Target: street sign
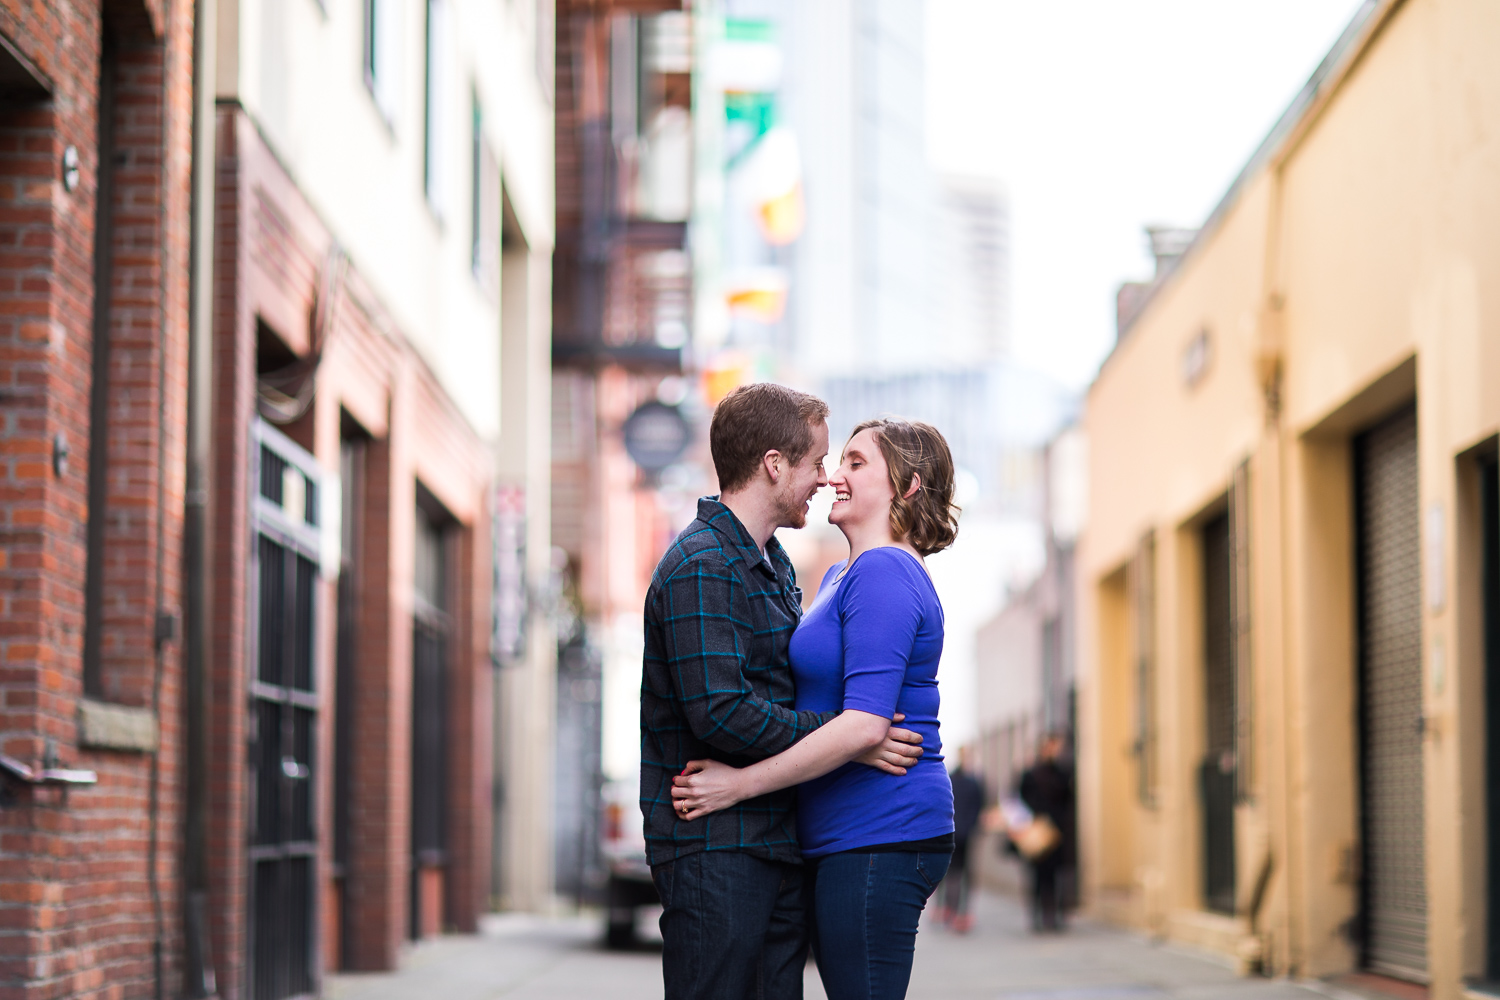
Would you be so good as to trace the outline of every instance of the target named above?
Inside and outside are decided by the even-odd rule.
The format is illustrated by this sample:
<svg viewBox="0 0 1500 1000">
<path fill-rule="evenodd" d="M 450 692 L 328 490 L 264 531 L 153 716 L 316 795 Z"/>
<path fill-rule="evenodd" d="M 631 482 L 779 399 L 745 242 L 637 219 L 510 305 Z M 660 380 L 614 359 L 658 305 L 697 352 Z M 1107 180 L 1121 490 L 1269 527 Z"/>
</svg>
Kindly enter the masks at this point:
<svg viewBox="0 0 1500 1000">
<path fill-rule="evenodd" d="M 679 459 L 687 447 L 690 437 L 690 428 L 678 408 L 656 401 L 649 401 L 637 408 L 624 423 L 623 430 L 625 447 L 632 460 L 644 471 L 650 473 L 659 472 Z"/>
</svg>

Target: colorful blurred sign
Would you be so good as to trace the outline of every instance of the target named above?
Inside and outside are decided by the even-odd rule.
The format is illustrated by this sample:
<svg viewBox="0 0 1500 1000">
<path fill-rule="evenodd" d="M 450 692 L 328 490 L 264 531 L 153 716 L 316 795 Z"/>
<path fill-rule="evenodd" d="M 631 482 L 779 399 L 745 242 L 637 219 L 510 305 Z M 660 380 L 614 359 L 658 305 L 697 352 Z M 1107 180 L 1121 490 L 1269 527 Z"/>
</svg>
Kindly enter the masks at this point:
<svg viewBox="0 0 1500 1000">
<path fill-rule="evenodd" d="M 733 390 L 749 380 L 751 361 L 739 351 L 727 350 L 718 353 L 703 369 L 703 391 L 710 407 L 714 407 Z"/>
<path fill-rule="evenodd" d="M 777 322 L 784 314 L 788 290 L 788 277 L 785 269 L 769 266 L 739 268 L 725 277 L 725 295 L 727 304 L 735 314 L 767 323 Z"/>
</svg>

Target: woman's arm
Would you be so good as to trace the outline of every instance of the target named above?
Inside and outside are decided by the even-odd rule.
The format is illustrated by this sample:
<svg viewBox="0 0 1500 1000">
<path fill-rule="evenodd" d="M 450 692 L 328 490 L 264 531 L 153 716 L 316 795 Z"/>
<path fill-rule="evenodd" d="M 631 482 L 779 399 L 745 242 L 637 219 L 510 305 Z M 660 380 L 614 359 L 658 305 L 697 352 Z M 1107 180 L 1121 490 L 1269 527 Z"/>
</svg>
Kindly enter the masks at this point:
<svg viewBox="0 0 1500 1000">
<path fill-rule="evenodd" d="M 782 753 L 741 769 L 713 761 L 693 761 L 674 780 L 673 797 L 678 816 L 688 821 L 729 807 L 741 801 L 808 781 L 821 776 L 881 745 L 891 724 L 889 719 L 861 711 L 847 710 Z"/>
</svg>

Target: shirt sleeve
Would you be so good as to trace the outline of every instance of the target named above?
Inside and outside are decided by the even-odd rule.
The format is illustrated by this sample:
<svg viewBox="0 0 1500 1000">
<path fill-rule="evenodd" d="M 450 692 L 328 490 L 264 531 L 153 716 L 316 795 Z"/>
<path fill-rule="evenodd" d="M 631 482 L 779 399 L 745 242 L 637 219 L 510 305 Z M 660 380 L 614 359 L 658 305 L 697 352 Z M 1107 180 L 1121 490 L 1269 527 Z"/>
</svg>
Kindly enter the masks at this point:
<svg viewBox="0 0 1500 1000">
<path fill-rule="evenodd" d="M 903 566 L 893 563 L 893 554 L 876 549 L 864 554 L 847 573 L 840 596 L 844 662 L 844 709 L 862 711 L 889 719 L 894 715 L 923 613 L 920 597 Z M 906 558 L 896 552 L 894 558 Z"/>
<path fill-rule="evenodd" d="M 801 712 L 773 703 L 755 693 L 744 676 L 753 629 L 748 593 L 732 568 L 721 561 L 698 557 L 687 561 L 666 580 L 658 595 L 667 663 L 679 707 L 693 735 L 721 752 L 759 760 L 781 752 L 833 717 L 834 713 Z"/>
</svg>

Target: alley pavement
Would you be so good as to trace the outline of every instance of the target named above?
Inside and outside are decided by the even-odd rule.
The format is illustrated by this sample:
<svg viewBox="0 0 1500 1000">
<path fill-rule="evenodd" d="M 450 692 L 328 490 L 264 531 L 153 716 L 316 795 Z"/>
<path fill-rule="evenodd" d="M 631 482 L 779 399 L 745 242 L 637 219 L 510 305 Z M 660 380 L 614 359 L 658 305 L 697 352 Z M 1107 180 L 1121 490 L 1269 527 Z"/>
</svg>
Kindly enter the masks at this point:
<svg viewBox="0 0 1500 1000">
<path fill-rule="evenodd" d="M 1203 955 L 1150 942 L 1138 936 L 1082 921 L 1063 934 L 1036 936 L 1028 933 L 1024 911 L 1010 898 L 983 894 L 977 897 L 975 930 L 966 935 L 954 935 L 927 918 L 919 935 L 909 1000 L 1312 1000 L 1321 995 L 1350 1000 L 1354 994 L 1322 985 L 1238 977 L 1228 966 Z M 488 918 L 480 935 L 445 937 L 413 946 L 395 974 L 330 976 L 324 994 L 332 1000 L 566 1000 L 655 1000 L 662 996 L 659 937 L 655 937 L 654 917 L 642 915 L 642 947 L 626 954 L 602 949 L 600 921 L 585 917 L 549 918 L 505 914 Z M 826 1000 L 814 967 L 808 966 L 806 1000 Z"/>
</svg>

